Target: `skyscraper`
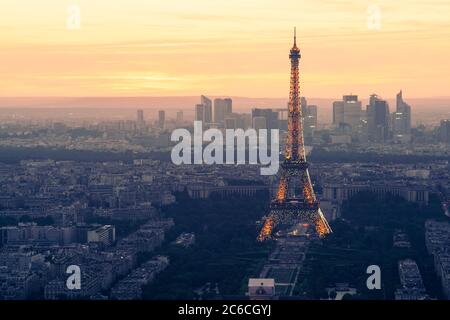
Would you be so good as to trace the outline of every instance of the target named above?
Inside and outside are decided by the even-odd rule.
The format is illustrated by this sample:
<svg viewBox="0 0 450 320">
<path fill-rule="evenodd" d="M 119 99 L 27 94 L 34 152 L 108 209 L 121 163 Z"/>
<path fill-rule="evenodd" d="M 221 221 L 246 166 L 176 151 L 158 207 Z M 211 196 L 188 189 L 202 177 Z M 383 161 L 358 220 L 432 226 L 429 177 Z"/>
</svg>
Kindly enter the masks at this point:
<svg viewBox="0 0 450 320">
<path fill-rule="evenodd" d="M 340 126 L 341 123 L 343 123 L 344 115 L 344 110 L 343 101 L 336 101 L 334 102 L 333 103 L 333 125 L 337 126 L 336 127 Z"/>
<path fill-rule="evenodd" d="M 235 113 L 231 113 L 225 117 L 224 122 L 224 128 L 227 129 L 245 129 L 248 127 L 246 123 L 247 119 L 246 120 L 247 115 Z"/>
<path fill-rule="evenodd" d="M 440 124 L 439 131 L 439 138 L 440 142 L 446 143 L 450 143 L 450 120 L 442 120 Z"/>
<path fill-rule="evenodd" d="M 260 108 L 253 108 L 252 111 L 252 119 L 256 117 L 264 117 L 266 120 L 266 129 L 279 129 L 278 112 L 272 109 L 268 108 L 264 109 Z"/>
<path fill-rule="evenodd" d="M 278 128 L 283 131 L 287 131 L 288 125 L 288 110 L 284 109 L 277 109 L 278 119 Z"/>
<path fill-rule="evenodd" d="M 164 110 L 160 110 L 158 113 L 158 126 L 160 129 L 164 129 L 165 121 L 165 112 Z"/>
<path fill-rule="evenodd" d="M 232 117 L 228 117 L 224 119 L 224 128 L 227 129 L 237 129 L 237 118 Z"/>
<path fill-rule="evenodd" d="M 411 107 L 403 100 L 402 91 L 400 91 L 396 97 L 396 111 L 393 117 L 393 128 L 394 134 L 402 135 L 409 134 L 411 130 Z"/>
<path fill-rule="evenodd" d="M 204 105 L 202 104 L 197 104 L 195 107 L 195 121 L 200 121 L 204 122 Z"/>
<path fill-rule="evenodd" d="M 265 117 L 261 116 L 254 116 L 256 117 L 252 117 L 252 127 L 257 131 L 261 129 L 267 129 L 267 120 Z"/>
<path fill-rule="evenodd" d="M 201 102 L 195 106 L 195 120 L 198 121 L 203 121 L 203 126 L 207 127 L 206 126 L 212 123 L 212 104 L 211 100 L 207 97 L 203 95 L 201 95 Z"/>
<path fill-rule="evenodd" d="M 140 125 L 144 124 L 144 111 L 140 109 L 141 110 L 137 110 L 137 124 Z"/>
<path fill-rule="evenodd" d="M 301 97 L 300 102 L 301 109 L 303 117 L 304 115 L 305 117 L 307 110 L 307 99 L 305 97 Z"/>
<path fill-rule="evenodd" d="M 306 139 L 310 139 L 312 138 L 317 127 L 317 106 L 315 105 L 307 105 L 306 110 L 306 112 L 303 117 L 304 125 L 304 131 L 305 137 Z"/>
<path fill-rule="evenodd" d="M 232 99 L 228 98 L 222 99 L 220 99 L 219 98 L 214 100 L 214 122 L 218 124 L 223 124 L 226 116 L 232 113 Z"/>
<path fill-rule="evenodd" d="M 203 95 L 201 97 L 201 104 L 202 104 L 204 108 L 203 112 L 204 112 L 203 120 L 206 124 L 210 124 L 212 121 L 212 103 L 210 99 Z"/>
<path fill-rule="evenodd" d="M 179 124 L 183 122 L 184 118 L 184 116 L 183 111 L 178 111 L 176 114 L 176 123 Z"/>
<path fill-rule="evenodd" d="M 392 130 L 394 137 L 397 136 L 402 136 L 404 133 L 405 135 L 404 124 L 404 117 L 403 113 L 399 112 L 393 112 L 391 116 Z"/>
<path fill-rule="evenodd" d="M 390 117 L 389 106 L 387 101 L 383 100 L 379 97 L 374 94 L 370 96 L 369 103 L 367 107 L 368 134 L 369 141 L 375 142 L 382 143 L 387 141 L 389 137 L 389 121 Z"/>
<path fill-rule="evenodd" d="M 335 101 L 333 104 L 333 124 L 337 127 L 348 127 L 350 131 L 354 131 L 360 125 L 362 113 L 362 106 L 361 101 L 358 101 L 358 95 L 344 95 L 342 101 Z"/>
</svg>

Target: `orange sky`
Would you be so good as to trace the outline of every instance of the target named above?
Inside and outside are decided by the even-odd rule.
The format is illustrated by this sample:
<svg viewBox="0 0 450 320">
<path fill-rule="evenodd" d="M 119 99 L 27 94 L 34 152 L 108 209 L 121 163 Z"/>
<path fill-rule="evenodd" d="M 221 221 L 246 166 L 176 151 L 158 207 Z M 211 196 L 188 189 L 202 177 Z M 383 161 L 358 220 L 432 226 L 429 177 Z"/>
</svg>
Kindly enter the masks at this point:
<svg viewBox="0 0 450 320">
<path fill-rule="evenodd" d="M 351 92 L 365 97 L 374 92 L 386 97 L 393 97 L 399 89 L 403 89 L 406 97 L 450 96 L 450 0 L 347 1 L 343 0 L 76 0 L 1 0 L 0 39 L 0 96 L 116 96 L 219 95 L 262 97 L 287 97 L 289 88 L 289 66 L 288 53 L 292 43 L 292 29 L 296 24 L 303 57 L 301 61 L 302 94 L 311 97 L 338 97 Z M 76 3 L 81 11 L 80 29 L 69 30 L 67 7 Z M 374 3 L 381 9 L 380 29 L 368 28 L 368 6 Z"/>
</svg>

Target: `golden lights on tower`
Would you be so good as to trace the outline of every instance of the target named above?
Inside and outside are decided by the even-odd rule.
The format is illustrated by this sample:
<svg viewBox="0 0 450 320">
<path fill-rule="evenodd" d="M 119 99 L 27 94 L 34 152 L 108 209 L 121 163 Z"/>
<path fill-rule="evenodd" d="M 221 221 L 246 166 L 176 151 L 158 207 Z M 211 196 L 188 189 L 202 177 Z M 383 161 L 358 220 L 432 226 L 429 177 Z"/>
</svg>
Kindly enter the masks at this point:
<svg viewBox="0 0 450 320">
<path fill-rule="evenodd" d="M 304 142 L 302 118 L 302 112 L 300 103 L 299 76 L 299 61 L 301 57 L 300 50 L 297 46 L 296 37 L 296 31 L 294 28 L 294 44 L 290 51 L 289 57 L 291 61 L 291 69 L 289 99 L 288 110 L 288 131 L 286 137 L 286 142 L 284 155 L 285 159 L 281 168 L 282 172 L 275 199 L 271 203 L 271 212 L 266 219 L 258 237 L 259 242 L 270 238 L 276 224 L 286 216 L 292 216 L 304 219 L 311 223 L 314 223 L 317 234 L 321 237 L 331 232 L 331 229 L 321 211 L 312 186 L 308 171 Z M 291 186 L 290 181 L 294 178 L 300 178 L 301 187 L 303 199 L 296 198 L 294 191 L 289 189 Z M 294 194 L 292 198 L 290 194 Z"/>
</svg>

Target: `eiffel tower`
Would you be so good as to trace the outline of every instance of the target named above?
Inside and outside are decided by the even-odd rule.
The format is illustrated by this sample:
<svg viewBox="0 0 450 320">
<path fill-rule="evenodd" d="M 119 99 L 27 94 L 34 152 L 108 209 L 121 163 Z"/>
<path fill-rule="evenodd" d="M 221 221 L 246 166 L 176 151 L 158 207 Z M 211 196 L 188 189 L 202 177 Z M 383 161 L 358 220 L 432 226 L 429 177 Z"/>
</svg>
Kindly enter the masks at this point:
<svg viewBox="0 0 450 320">
<path fill-rule="evenodd" d="M 280 169 L 280 180 L 275 199 L 272 200 L 270 206 L 270 212 L 266 219 L 258 237 L 259 242 L 273 237 L 274 228 L 280 225 L 288 225 L 291 229 L 290 233 L 297 234 L 303 229 L 306 234 L 316 234 L 322 237 L 332 232 L 330 227 L 320 208 L 319 203 L 315 195 L 308 170 L 309 163 L 306 160 L 303 131 L 302 112 L 300 105 L 299 80 L 299 61 L 301 57 L 300 51 L 296 43 L 296 31 L 294 28 L 294 43 L 289 56 L 291 63 L 290 92 L 288 109 L 288 129 L 284 154 L 284 159 Z"/>
</svg>

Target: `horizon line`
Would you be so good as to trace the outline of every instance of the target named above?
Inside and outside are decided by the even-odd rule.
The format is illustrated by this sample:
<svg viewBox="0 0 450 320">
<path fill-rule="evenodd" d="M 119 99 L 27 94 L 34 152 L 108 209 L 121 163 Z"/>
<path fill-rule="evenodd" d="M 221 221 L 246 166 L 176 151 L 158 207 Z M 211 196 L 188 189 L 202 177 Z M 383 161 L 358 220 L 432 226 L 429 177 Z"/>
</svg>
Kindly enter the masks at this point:
<svg viewBox="0 0 450 320">
<path fill-rule="evenodd" d="M 0 99 L 63 99 L 73 99 L 96 98 L 191 98 L 203 96 L 210 97 L 218 98 L 223 97 L 233 98 L 250 99 L 284 99 L 288 100 L 290 98 L 288 96 L 284 97 L 254 97 L 250 96 L 230 95 L 217 95 L 199 94 L 197 95 L 125 95 L 121 96 L 111 95 L 95 95 L 91 96 L 87 95 L 71 96 L 67 95 L 61 96 L 0 96 Z M 432 96 L 410 97 L 405 98 L 407 99 L 450 99 L 450 95 L 448 96 Z M 301 95 L 301 97 L 305 97 L 309 99 L 336 99 L 336 97 L 321 97 L 313 96 Z M 339 98 L 346 95 L 355 95 L 359 97 L 363 97 L 361 95 L 353 93 L 349 93 L 347 94 L 342 94 Z M 385 96 L 381 94 L 377 94 L 379 97 L 386 99 L 390 99 Z M 369 94 L 368 98 L 371 96 Z M 371 94 L 375 94 L 375 92 Z"/>
</svg>

